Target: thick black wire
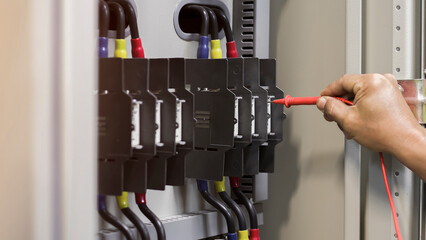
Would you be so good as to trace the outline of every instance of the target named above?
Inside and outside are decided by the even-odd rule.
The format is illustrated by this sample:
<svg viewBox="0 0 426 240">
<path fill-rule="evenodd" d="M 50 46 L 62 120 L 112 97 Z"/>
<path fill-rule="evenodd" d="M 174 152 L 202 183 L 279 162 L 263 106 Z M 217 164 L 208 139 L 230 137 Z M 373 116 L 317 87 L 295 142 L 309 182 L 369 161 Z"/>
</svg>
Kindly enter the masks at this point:
<svg viewBox="0 0 426 240">
<path fill-rule="evenodd" d="M 234 193 L 245 207 L 247 209 L 249 216 L 251 229 L 258 229 L 257 213 L 255 208 L 253 204 L 244 194 L 239 188 L 232 188 L 232 190 Z"/>
<path fill-rule="evenodd" d="M 156 230 L 157 234 L 158 240 L 166 240 L 166 235 L 164 227 L 160 219 L 150 210 L 146 204 L 138 204 L 139 207 L 141 211 L 151 222 L 154 226 Z"/>
<path fill-rule="evenodd" d="M 129 208 L 122 208 L 121 210 L 124 215 L 132 222 L 138 231 L 141 236 L 142 240 L 150 240 L 150 238 L 148 230 L 146 226 L 145 225 L 135 213 Z"/>
<path fill-rule="evenodd" d="M 116 18 L 117 34 L 117 39 L 125 39 L 125 14 L 123 9 L 121 5 L 115 2 L 108 2 L 108 4 L 110 11 L 114 13 Z"/>
<path fill-rule="evenodd" d="M 216 40 L 219 39 L 218 30 L 218 23 L 217 18 L 215 13 L 211 8 L 203 6 L 207 11 L 210 19 L 210 28 L 211 38 L 212 40 Z"/>
<path fill-rule="evenodd" d="M 206 9 L 205 8 L 198 5 L 187 5 L 183 8 L 190 10 L 197 11 L 199 14 L 201 18 L 201 28 L 200 35 L 203 36 L 208 36 L 209 32 L 209 15 Z"/>
<path fill-rule="evenodd" d="M 98 210 L 99 213 L 104 220 L 112 225 L 118 229 L 119 229 L 119 231 L 123 233 L 127 240 L 135 240 L 130 230 L 126 225 L 119 221 L 116 217 L 112 215 L 107 211 L 102 210 Z"/>
<path fill-rule="evenodd" d="M 100 0 L 99 5 L 99 36 L 102 37 L 107 37 L 109 28 L 110 14 L 109 10 L 108 5 L 104 0 Z"/>
<path fill-rule="evenodd" d="M 219 195 L 221 198 L 234 213 L 236 216 L 238 220 L 239 226 L 239 230 L 242 231 L 247 230 L 247 227 L 245 218 L 243 213 L 241 209 L 235 201 L 233 201 L 231 197 L 225 192 L 220 192 Z"/>
<path fill-rule="evenodd" d="M 204 199 L 205 200 L 221 213 L 224 216 L 227 223 L 228 231 L 228 233 L 235 233 L 236 231 L 234 220 L 232 217 L 230 210 L 222 203 L 213 197 L 209 192 L 205 191 L 200 191 L 200 193 Z"/>
<path fill-rule="evenodd" d="M 139 38 L 139 32 L 138 27 L 137 18 L 135 10 L 133 6 L 129 0 L 110 0 L 110 1 L 119 3 L 123 8 L 125 12 L 125 15 L 128 20 L 130 28 L 131 35 L 132 39 L 136 39 Z"/>
<path fill-rule="evenodd" d="M 212 8 L 216 15 L 218 21 L 223 28 L 224 30 L 227 42 L 231 42 L 234 41 L 233 37 L 233 33 L 231 28 L 230 23 L 225 13 L 220 9 L 216 8 Z"/>
</svg>

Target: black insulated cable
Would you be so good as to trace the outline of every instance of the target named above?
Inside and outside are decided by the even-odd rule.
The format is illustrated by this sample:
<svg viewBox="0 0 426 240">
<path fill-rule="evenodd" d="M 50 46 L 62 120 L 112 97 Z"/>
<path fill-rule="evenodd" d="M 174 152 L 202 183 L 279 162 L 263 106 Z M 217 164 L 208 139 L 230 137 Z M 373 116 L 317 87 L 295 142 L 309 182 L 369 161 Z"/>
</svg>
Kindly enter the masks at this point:
<svg viewBox="0 0 426 240">
<path fill-rule="evenodd" d="M 149 219 L 156 229 L 157 235 L 158 240 L 166 240 L 166 235 L 164 227 L 160 219 L 150 210 L 146 204 L 138 204 L 139 207 L 142 213 Z"/>
<path fill-rule="evenodd" d="M 236 195 L 239 200 L 244 205 L 248 212 L 250 220 L 250 228 L 253 229 L 258 229 L 257 213 L 255 208 L 253 204 L 244 194 L 239 188 L 232 188 L 233 193 Z"/>
<path fill-rule="evenodd" d="M 121 210 L 124 215 L 132 222 L 138 231 L 141 236 L 142 240 L 150 240 L 150 238 L 148 230 L 144 223 L 140 220 L 138 216 L 129 208 L 122 208 Z"/>
<path fill-rule="evenodd" d="M 112 16 L 116 18 L 116 25 L 117 39 L 125 39 L 125 14 L 122 6 L 119 4 L 115 2 L 108 2 L 108 5 Z"/>
<path fill-rule="evenodd" d="M 214 198 L 209 192 L 205 191 L 200 191 L 200 193 L 204 199 L 205 200 L 221 213 L 225 218 L 227 225 L 229 234 L 230 233 L 235 233 L 236 231 L 234 220 L 228 208 L 222 203 Z"/>
<path fill-rule="evenodd" d="M 197 5 L 188 5 L 184 6 L 185 9 L 198 12 L 201 18 L 201 28 L 200 35 L 203 36 L 208 36 L 209 32 L 209 15 L 207 11 L 204 7 Z"/>
<path fill-rule="evenodd" d="M 231 28 L 230 23 L 224 11 L 218 8 L 212 8 L 216 15 L 218 21 L 224 30 L 227 42 L 231 42 L 234 41 L 233 37 L 233 33 Z"/>
<path fill-rule="evenodd" d="M 104 0 L 100 0 L 102 1 L 99 1 L 99 37 L 107 37 L 109 28 L 110 14 L 109 7 L 108 9 L 108 5 Z"/>
<path fill-rule="evenodd" d="M 234 213 L 236 216 L 238 220 L 239 225 L 239 229 L 240 231 L 247 230 L 247 227 L 245 218 L 243 213 L 241 209 L 236 202 L 232 200 L 232 198 L 226 193 L 228 192 L 219 192 L 219 195 L 221 198 Z"/>
<path fill-rule="evenodd" d="M 211 40 L 215 40 L 219 39 L 219 37 L 218 30 L 219 30 L 217 18 L 215 13 L 212 9 L 208 7 L 203 7 L 207 10 L 210 20 L 210 26 Z"/>
<path fill-rule="evenodd" d="M 127 240 L 136 240 L 133 236 L 129 228 L 124 224 L 118 220 L 119 219 L 112 215 L 107 211 L 103 210 L 98 210 L 99 213 L 104 220 L 112 225 L 118 229 L 119 229 L 119 231 L 123 233 L 123 234 Z"/>
<path fill-rule="evenodd" d="M 129 0 L 110 0 L 111 2 L 115 2 L 120 4 L 124 10 L 126 18 L 129 23 L 131 35 L 131 38 L 134 39 L 139 38 L 139 32 L 138 27 L 137 18 L 135 10 L 133 6 Z"/>
</svg>

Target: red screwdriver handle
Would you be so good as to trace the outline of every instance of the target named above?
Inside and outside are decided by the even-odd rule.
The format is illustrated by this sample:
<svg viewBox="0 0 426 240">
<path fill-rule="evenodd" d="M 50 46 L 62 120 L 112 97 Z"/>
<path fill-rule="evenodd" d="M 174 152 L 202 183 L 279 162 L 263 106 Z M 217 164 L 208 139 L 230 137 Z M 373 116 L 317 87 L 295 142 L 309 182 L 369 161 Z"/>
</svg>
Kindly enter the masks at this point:
<svg viewBox="0 0 426 240">
<path fill-rule="evenodd" d="M 321 96 L 313 97 L 292 97 L 289 95 L 288 94 L 285 98 L 281 99 L 274 100 L 273 103 L 277 104 L 281 104 L 287 106 L 285 107 L 289 108 L 293 105 L 315 105 L 318 100 L 320 97 Z M 353 103 L 343 98 L 338 97 L 334 97 L 337 99 L 349 105 L 353 105 Z"/>
</svg>

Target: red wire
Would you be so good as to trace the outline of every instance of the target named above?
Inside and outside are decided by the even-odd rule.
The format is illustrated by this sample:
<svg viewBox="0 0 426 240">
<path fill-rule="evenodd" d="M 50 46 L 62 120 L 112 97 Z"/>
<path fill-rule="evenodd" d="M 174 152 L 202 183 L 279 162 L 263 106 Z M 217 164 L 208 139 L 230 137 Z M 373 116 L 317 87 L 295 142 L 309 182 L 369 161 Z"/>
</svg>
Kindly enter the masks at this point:
<svg viewBox="0 0 426 240">
<path fill-rule="evenodd" d="M 390 190 L 386 172 L 383 156 L 382 152 L 379 153 L 380 158 L 382 171 L 385 185 L 386 187 L 387 193 L 389 200 L 393 217 L 395 227 L 397 238 L 398 240 L 402 240 L 402 238 L 400 230 L 398 218 L 395 208 L 391 192 Z"/>
</svg>

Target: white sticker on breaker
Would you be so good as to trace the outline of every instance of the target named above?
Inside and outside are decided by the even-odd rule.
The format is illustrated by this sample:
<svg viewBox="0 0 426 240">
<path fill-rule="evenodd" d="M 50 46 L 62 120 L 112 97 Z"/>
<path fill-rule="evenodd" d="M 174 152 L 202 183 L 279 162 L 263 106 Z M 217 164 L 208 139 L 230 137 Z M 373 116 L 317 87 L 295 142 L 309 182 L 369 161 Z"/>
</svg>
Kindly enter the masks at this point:
<svg viewBox="0 0 426 240">
<path fill-rule="evenodd" d="M 141 101 L 138 101 L 134 99 L 132 101 L 132 124 L 133 128 L 131 134 L 131 143 L 133 148 L 138 149 L 142 149 L 142 146 L 140 142 L 140 107 L 142 103 Z"/>
<path fill-rule="evenodd" d="M 251 131 L 253 136 L 258 136 L 255 131 L 256 131 L 256 103 L 256 99 L 260 97 L 257 96 L 252 96 L 251 103 L 251 110 L 252 120 Z"/>
<path fill-rule="evenodd" d="M 238 95 L 235 99 L 234 114 L 235 121 L 234 128 L 234 137 L 237 138 L 242 138 L 241 134 L 240 136 L 239 133 L 239 101 L 243 98 L 242 97 L 238 97 Z"/>
<path fill-rule="evenodd" d="M 162 100 L 158 100 L 156 101 L 156 105 L 155 122 L 157 127 L 155 135 L 155 142 L 156 146 L 161 147 L 165 144 L 161 143 L 161 105 L 163 102 Z"/>
<path fill-rule="evenodd" d="M 186 142 L 182 141 L 182 134 L 183 129 L 182 124 L 182 104 L 186 101 L 184 100 L 177 99 L 176 114 L 176 134 L 175 138 L 176 144 L 184 145 L 185 143 Z"/>
<path fill-rule="evenodd" d="M 267 123 L 267 133 L 270 134 L 271 134 L 272 130 L 272 126 L 271 121 L 272 117 L 271 112 L 272 114 L 272 98 L 273 100 L 274 96 L 268 96 L 268 100 L 267 113 L 267 118 L 268 116 Z"/>
</svg>

